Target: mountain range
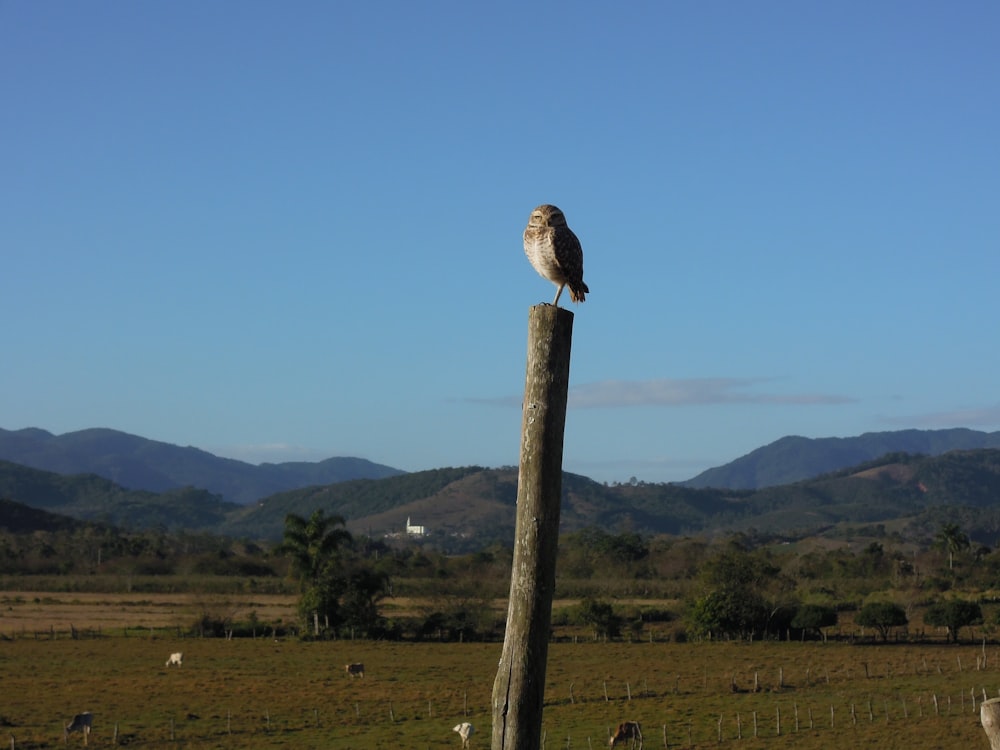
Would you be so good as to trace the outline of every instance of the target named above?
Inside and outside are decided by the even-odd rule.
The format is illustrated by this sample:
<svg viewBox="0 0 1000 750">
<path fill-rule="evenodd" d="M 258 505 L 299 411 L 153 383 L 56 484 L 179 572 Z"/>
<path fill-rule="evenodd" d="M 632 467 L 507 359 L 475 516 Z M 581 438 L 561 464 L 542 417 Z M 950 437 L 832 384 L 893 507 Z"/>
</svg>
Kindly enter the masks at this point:
<svg viewBox="0 0 1000 750">
<path fill-rule="evenodd" d="M 311 486 L 332 484 L 357 479 L 381 479 L 406 473 L 401 470 L 359 458 L 337 457 L 317 462 L 251 463 L 220 457 L 194 447 L 182 447 L 106 428 L 95 428 L 55 435 L 38 427 L 9 431 L 0 427 L 0 460 L 62 474 L 95 474 L 126 488 L 160 493 L 187 487 L 199 488 L 221 496 L 224 501 L 247 505 L 280 492 Z M 719 467 L 709 469 L 678 485 L 694 488 L 755 489 L 792 483 L 869 461 L 892 452 L 935 456 L 953 450 L 1000 448 L 1000 432 L 989 433 L 960 428 L 939 430 L 910 430 L 868 433 L 848 438 L 812 438 L 786 436 Z"/>
<path fill-rule="evenodd" d="M 160 493 L 187 487 L 204 489 L 234 503 L 251 503 L 274 493 L 310 485 L 328 484 L 362 478 L 377 479 L 405 473 L 400 470 L 359 458 L 343 457 L 314 462 L 263 463 L 256 465 L 237 460 L 219 457 L 194 447 L 181 447 L 106 428 L 96 428 L 55 435 L 37 427 L 13 431 L 0 429 L 0 459 L 38 469 L 67 475 L 88 473 L 107 478 L 122 487 Z"/>
<path fill-rule="evenodd" d="M 703 488 L 755 489 L 792 483 L 876 459 L 890 453 L 904 453 L 935 456 L 954 450 L 971 450 L 987 448 L 1000 448 L 1000 432 L 989 433 L 962 428 L 935 430 L 909 430 L 865 433 L 855 437 L 808 438 L 797 436 L 786 436 L 720 467 L 709 469 L 682 483 L 684 486 Z"/>
<path fill-rule="evenodd" d="M 191 530 L 251 539 L 281 539 L 286 514 L 308 515 L 318 508 L 345 517 L 353 534 L 405 536 L 408 519 L 427 528 L 428 536 L 452 550 L 466 550 L 513 538 L 517 490 L 517 468 L 455 467 L 408 473 L 358 459 L 330 459 L 313 464 L 264 464 L 260 467 L 214 456 L 194 448 L 179 448 L 110 430 L 88 430 L 59 437 L 34 429 L 0 433 L 0 459 L 19 440 L 23 456 L 50 461 L 65 472 L 43 469 L 10 460 L 0 460 L 0 528 L 33 523 L 29 509 L 133 529 Z M 877 433 L 831 443 L 786 437 L 728 465 L 738 478 L 740 463 L 753 457 L 754 482 L 808 466 L 836 466 L 808 479 L 753 488 L 695 487 L 688 483 L 602 483 L 564 472 L 561 529 L 569 532 L 589 526 L 648 534 L 717 534 L 737 531 L 785 535 L 842 534 L 863 525 L 912 536 L 931 534 L 945 513 L 951 522 L 961 517 L 969 535 L 992 545 L 1000 531 L 1000 449 L 949 450 L 934 456 L 895 451 L 848 467 L 837 464 L 859 454 L 845 449 L 854 441 L 869 453 L 890 445 L 893 433 Z M 964 430 L 945 430 L 929 433 L 898 432 L 904 445 L 946 451 L 950 437 L 966 446 L 970 440 L 994 440 L 997 435 Z M 111 469 L 134 478 L 147 477 L 167 489 L 135 489 L 82 466 Z M 344 460 L 351 471 L 371 471 L 377 476 L 345 479 L 333 470 Z M 824 463 L 817 459 L 813 444 L 836 446 Z M 242 502 L 233 502 L 224 494 L 227 487 L 240 487 Z M 292 487 L 268 494 L 279 479 Z"/>
<path fill-rule="evenodd" d="M 898 452 L 791 483 L 748 489 L 644 483 L 605 484 L 564 472 L 561 523 L 563 532 L 591 526 L 644 533 L 695 534 L 746 531 L 802 535 L 860 525 L 891 527 L 896 533 L 925 534 L 946 512 L 952 521 L 960 516 L 969 535 L 992 545 L 1000 530 L 1000 449 L 954 450 L 934 456 Z M 308 515 L 317 508 L 345 517 L 351 532 L 372 535 L 403 534 L 407 518 L 427 528 L 430 536 L 452 550 L 471 549 L 513 538 L 517 485 L 517 468 L 454 467 L 368 478 L 315 483 L 273 493 L 249 503 L 234 503 L 220 493 L 194 486 L 175 486 L 163 492 L 128 488 L 94 473 L 62 474 L 0 460 L 0 499 L 79 519 L 112 523 L 130 528 L 188 529 L 256 539 L 280 539 L 286 514 Z M 941 448 L 949 431 L 938 431 L 934 444 Z M 967 440 L 971 431 L 957 431 L 956 438 Z M 0 514 L 7 517 L 11 506 L 3 505 Z M 141 438 L 126 435 L 129 446 Z M 866 442 L 884 445 L 864 435 Z"/>
</svg>

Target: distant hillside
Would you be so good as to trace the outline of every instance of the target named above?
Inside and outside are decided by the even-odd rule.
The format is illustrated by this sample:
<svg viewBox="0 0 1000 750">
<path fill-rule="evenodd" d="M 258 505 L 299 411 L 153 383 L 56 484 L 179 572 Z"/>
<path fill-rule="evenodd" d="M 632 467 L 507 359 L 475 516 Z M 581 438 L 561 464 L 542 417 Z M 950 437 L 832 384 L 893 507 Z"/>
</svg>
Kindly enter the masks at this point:
<svg viewBox="0 0 1000 750">
<path fill-rule="evenodd" d="M 285 490 L 320 484 L 326 484 L 363 478 L 375 479 L 402 474 L 400 470 L 358 458 L 332 458 L 317 462 L 295 462 L 254 464 L 218 457 L 194 447 L 180 447 L 109 429 L 97 428 L 56 435 L 36 427 L 13 431 L 0 429 L 0 459 L 59 474 L 96 474 L 129 489 L 163 492 L 184 487 L 196 487 L 221 496 L 227 501 L 246 504 Z"/>
<path fill-rule="evenodd" d="M 688 487 L 702 488 L 755 489 L 800 481 L 876 459 L 890 453 L 904 453 L 934 456 L 955 450 L 970 450 L 986 448 L 1000 448 L 1000 432 L 987 433 L 966 429 L 916 430 L 870 433 L 848 438 L 809 438 L 794 436 L 785 437 L 722 466 L 710 469 L 681 484 Z"/>
<path fill-rule="evenodd" d="M 994 546 L 1000 538 L 1000 450 L 955 451 L 934 457 L 897 453 L 812 479 L 754 490 L 702 489 L 663 484 L 605 485 L 577 475 L 564 474 L 560 529 L 566 533 L 594 526 L 614 532 L 718 536 L 740 532 L 786 538 L 853 533 L 863 527 L 925 541 L 945 522 L 961 522 L 963 531 L 978 543 Z M 514 468 L 488 469 L 476 466 L 438 469 L 373 480 L 355 480 L 275 494 L 252 505 L 235 505 L 201 489 L 183 488 L 160 494 L 124 489 L 96 475 L 66 476 L 0 461 L 0 499 L 83 520 L 111 523 L 131 529 L 157 528 L 211 532 L 247 539 L 280 540 L 287 513 L 307 516 L 317 509 L 346 518 L 350 532 L 380 538 L 386 535 L 403 536 L 406 519 L 427 529 L 426 541 L 449 553 L 479 550 L 495 542 L 510 544 L 514 536 L 517 472 Z"/>
<path fill-rule="evenodd" d="M 0 531 L 18 534 L 31 533 L 39 531 L 49 532 L 70 531 L 88 524 L 82 521 L 62 515 L 55 514 L 6 499 L 0 499 Z"/>
<path fill-rule="evenodd" d="M 513 534 L 513 509 L 516 497 L 516 471 L 494 470 L 472 466 L 421 471 L 379 480 L 357 480 L 324 486 L 311 487 L 277 494 L 231 515 L 224 528 L 226 534 L 263 538 L 279 538 L 283 531 L 285 515 L 291 513 L 306 517 L 317 507 L 346 518 L 351 532 L 377 535 L 403 532 L 407 516 L 412 517 L 413 522 L 439 534 L 479 534 L 487 525 L 498 525 Z M 498 503 L 501 509 L 499 513 L 490 512 Z"/>
<path fill-rule="evenodd" d="M 697 489 L 668 484 L 605 485 L 577 475 L 564 473 L 561 524 L 562 532 L 593 526 L 619 531 L 628 530 L 648 534 L 697 534 L 755 530 L 762 533 L 805 534 L 841 524 L 881 524 L 914 518 L 931 509 L 947 506 L 978 507 L 977 517 L 985 539 L 995 540 L 989 529 L 995 515 L 1000 529 L 1000 450 L 978 450 L 931 457 L 896 454 L 810 480 L 757 490 Z M 512 540 L 513 535 L 517 479 L 516 469 L 464 468 L 419 472 L 378 481 L 358 481 L 279 494 L 229 515 L 223 531 L 237 536 L 279 538 L 287 512 L 306 515 L 317 508 L 346 517 L 351 532 L 378 535 L 402 532 L 407 516 L 415 524 L 424 525 L 434 539 Z"/>
<path fill-rule="evenodd" d="M 220 497 L 201 489 L 179 488 L 160 493 L 125 489 L 104 478 L 91 474 L 66 476 L 0 460 L 0 499 L 84 521 L 99 521 L 130 529 L 143 528 L 161 528 L 169 530 L 214 531 L 223 524 L 228 515 L 242 506 L 225 502 Z M 9 506 L 0 506 L 0 513 L 8 512 Z M 6 517 L 0 517 L 0 527 L 7 521 Z"/>
</svg>

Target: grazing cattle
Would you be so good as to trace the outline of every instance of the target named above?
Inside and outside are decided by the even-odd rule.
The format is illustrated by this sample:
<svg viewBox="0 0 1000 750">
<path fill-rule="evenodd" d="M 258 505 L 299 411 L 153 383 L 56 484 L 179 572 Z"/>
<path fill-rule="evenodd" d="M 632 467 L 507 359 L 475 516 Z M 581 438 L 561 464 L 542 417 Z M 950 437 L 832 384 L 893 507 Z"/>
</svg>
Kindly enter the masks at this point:
<svg viewBox="0 0 1000 750">
<path fill-rule="evenodd" d="M 637 741 L 639 748 L 642 748 L 642 736 L 640 724 L 634 721 L 627 721 L 619 724 L 609 741 L 609 747 L 613 748 L 620 743 L 624 744 L 627 740 L 631 740 L 633 748 Z"/>
<path fill-rule="evenodd" d="M 88 745 L 88 741 L 92 726 L 92 716 L 91 712 L 84 712 L 74 716 L 72 721 L 64 726 L 64 741 L 68 743 L 69 734 L 74 732 L 79 731 L 83 734 L 84 742 L 84 746 Z"/>
<path fill-rule="evenodd" d="M 352 677 L 357 677 L 359 676 L 363 678 L 365 675 L 364 663 L 353 663 L 345 665 L 345 672 Z"/>
<path fill-rule="evenodd" d="M 457 725 L 453 728 L 453 731 L 458 733 L 462 740 L 462 745 L 463 749 L 467 749 L 469 746 L 469 739 L 474 731 L 472 723 L 464 722 Z"/>
<path fill-rule="evenodd" d="M 181 666 L 183 662 L 183 652 L 176 652 L 171 654 L 170 655 L 165 666 L 169 667 L 170 665 L 174 665 Z"/>
</svg>

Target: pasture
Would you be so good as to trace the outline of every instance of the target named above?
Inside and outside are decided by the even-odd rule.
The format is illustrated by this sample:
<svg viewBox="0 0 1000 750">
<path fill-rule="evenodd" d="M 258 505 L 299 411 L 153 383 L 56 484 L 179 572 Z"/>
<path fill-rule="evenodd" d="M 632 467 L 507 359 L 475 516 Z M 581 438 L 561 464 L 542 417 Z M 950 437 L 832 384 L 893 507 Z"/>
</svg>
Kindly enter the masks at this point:
<svg viewBox="0 0 1000 750">
<path fill-rule="evenodd" d="M 461 739 L 451 728 L 464 720 L 476 726 L 470 745 L 473 750 L 489 749 L 492 682 L 502 646 L 498 643 L 412 643 L 349 641 L 306 642 L 293 639 L 176 637 L 168 630 L 137 630 L 127 637 L 103 627 L 99 637 L 72 638 L 65 625 L 12 634 L 0 625 L 0 740 L 17 748 L 63 748 L 62 724 L 78 712 L 94 713 L 90 747 L 181 748 L 330 748 L 344 750 L 461 748 Z M 834 747 L 928 750 L 935 748 L 989 748 L 978 718 L 982 698 L 1000 695 L 1000 647 L 973 643 L 955 646 L 898 644 L 593 642 L 584 640 L 550 644 L 543 732 L 547 750 L 607 747 L 608 730 L 627 718 L 642 723 L 645 748 L 783 748 L 805 750 Z M 343 667 L 352 661 L 365 663 L 365 678 L 350 678 Z M 164 666 L 172 652 L 184 652 L 184 666 Z M 70 746 L 83 746 L 79 734 L 70 736 Z"/>
</svg>

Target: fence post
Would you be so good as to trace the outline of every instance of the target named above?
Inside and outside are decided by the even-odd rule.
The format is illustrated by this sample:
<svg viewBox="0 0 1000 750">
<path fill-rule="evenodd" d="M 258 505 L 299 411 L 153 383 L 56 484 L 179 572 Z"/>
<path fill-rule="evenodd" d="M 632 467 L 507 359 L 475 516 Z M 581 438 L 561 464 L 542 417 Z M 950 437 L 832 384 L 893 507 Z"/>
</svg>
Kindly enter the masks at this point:
<svg viewBox="0 0 1000 750">
<path fill-rule="evenodd" d="M 980 719 L 982 725 L 991 745 L 991 750 L 1000 750 L 1000 698 L 993 698 L 983 702 L 980 707 Z"/>
<path fill-rule="evenodd" d="M 567 402 L 573 313 L 554 305 L 538 305 L 530 308 L 525 390 L 522 405 L 522 421 L 515 538 L 505 639 L 492 694 L 492 750 L 538 750 L 541 731 L 543 703 L 560 514 L 563 440 Z"/>
</svg>

